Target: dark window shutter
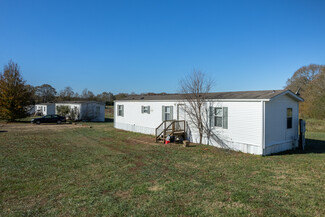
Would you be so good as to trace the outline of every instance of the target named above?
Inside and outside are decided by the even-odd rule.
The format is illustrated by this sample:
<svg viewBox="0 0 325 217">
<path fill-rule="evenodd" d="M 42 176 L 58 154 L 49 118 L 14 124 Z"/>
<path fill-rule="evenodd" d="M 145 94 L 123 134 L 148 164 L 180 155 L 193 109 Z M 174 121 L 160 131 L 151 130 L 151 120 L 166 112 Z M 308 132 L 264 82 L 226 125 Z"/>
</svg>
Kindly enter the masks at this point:
<svg viewBox="0 0 325 217">
<path fill-rule="evenodd" d="M 223 127 L 224 129 L 228 129 L 228 107 L 223 107 Z"/>
<path fill-rule="evenodd" d="M 148 114 L 150 114 L 150 106 L 148 106 Z"/>
<path fill-rule="evenodd" d="M 210 126 L 210 128 L 214 127 L 214 109 L 211 105 L 209 111 Z"/>
<path fill-rule="evenodd" d="M 162 121 L 165 121 L 165 106 L 162 106 Z"/>
<path fill-rule="evenodd" d="M 170 106 L 170 119 L 173 120 L 173 106 Z"/>
</svg>

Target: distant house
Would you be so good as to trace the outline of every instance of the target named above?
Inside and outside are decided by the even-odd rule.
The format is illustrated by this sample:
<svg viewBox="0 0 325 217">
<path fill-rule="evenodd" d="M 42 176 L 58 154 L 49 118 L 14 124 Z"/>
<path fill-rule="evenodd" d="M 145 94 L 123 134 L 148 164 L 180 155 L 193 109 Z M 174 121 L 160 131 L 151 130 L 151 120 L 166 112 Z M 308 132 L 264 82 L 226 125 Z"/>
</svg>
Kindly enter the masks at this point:
<svg viewBox="0 0 325 217">
<path fill-rule="evenodd" d="M 58 113 L 59 108 L 57 107 L 65 107 L 69 108 L 70 113 L 66 116 L 71 116 L 72 114 L 74 120 L 93 121 L 97 121 L 101 122 L 105 121 L 105 103 L 94 101 L 69 101 L 65 102 L 60 102 L 55 104 L 55 114 L 59 114 L 59 111 Z"/>
<path fill-rule="evenodd" d="M 29 106 L 25 106 L 26 113 L 29 115 L 34 115 L 35 113 L 35 105 L 27 105 Z"/>
<path fill-rule="evenodd" d="M 36 104 L 35 107 L 35 114 L 38 115 L 42 116 L 46 115 L 50 115 L 55 114 L 55 103 L 43 103 L 39 104 Z"/>
<path fill-rule="evenodd" d="M 266 155 L 294 148 L 298 146 L 298 126 L 299 102 L 304 100 L 289 90 L 268 90 L 266 91 L 255 91 L 223 92 L 209 93 L 205 108 L 210 134 L 204 136 L 203 143 L 219 147 L 260 155 Z M 115 101 L 114 122 L 114 127 L 120 129 L 158 136 L 168 134 L 168 127 L 161 129 L 160 126 L 172 125 L 176 121 L 185 121 L 186 125 L 186 139 L 196 143 L 199 142 L 199 135 L 197 130 L 183 109 L 186 103 L 181 94 L 166 94 L 164 95 L 153 95 L 129 96 L 123 99 Z"/>
</svg>

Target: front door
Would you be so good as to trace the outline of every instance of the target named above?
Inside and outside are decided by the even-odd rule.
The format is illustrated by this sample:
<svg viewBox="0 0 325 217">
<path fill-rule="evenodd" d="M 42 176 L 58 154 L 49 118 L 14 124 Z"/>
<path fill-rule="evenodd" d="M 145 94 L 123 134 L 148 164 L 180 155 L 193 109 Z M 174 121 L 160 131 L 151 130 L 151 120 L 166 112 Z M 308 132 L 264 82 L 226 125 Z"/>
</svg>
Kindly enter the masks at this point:
<svg viewBox="0 0 325 217">
<path fill-rule="evenodd" d="M 184 108 L 185 108 L 184 104 L 178 104 L 177 107 L 177 120 L 185 120 L 186 118 L 186 113 Z"/>
</svg>

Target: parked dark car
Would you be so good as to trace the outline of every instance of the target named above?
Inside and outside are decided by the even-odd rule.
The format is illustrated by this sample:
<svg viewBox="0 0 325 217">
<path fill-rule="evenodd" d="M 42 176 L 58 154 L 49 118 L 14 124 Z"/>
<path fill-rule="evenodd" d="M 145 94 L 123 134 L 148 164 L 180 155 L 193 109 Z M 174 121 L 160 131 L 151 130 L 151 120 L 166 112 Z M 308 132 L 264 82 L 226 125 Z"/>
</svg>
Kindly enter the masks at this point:
<svg viewBox="0 0 325 217">
<path fill-rule="evenodd" d="M 31 120 L 31 123 L 37 123 L 35 124 L 46 123 L 54 123 L 61 124 L 62 122 L 66 122 L 66 118 L 62 116 L 56 115 L 48 115 L 44 116 L 40 118 L 36 118 Z"/>
</svg>

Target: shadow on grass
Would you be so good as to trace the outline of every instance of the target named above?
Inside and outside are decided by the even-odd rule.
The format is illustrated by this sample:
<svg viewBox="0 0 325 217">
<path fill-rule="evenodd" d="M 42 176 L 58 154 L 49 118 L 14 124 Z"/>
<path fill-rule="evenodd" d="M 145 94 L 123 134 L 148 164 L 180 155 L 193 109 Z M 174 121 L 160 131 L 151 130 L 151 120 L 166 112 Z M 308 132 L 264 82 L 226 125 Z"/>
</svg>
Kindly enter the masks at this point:
<svg viewBox="0 0 325 217">
<path fill-rule="evenodd" d="M 27 121 L 17 120 L 18 121 L 7 122 L 10 123 L 31 123 L 31 121 Z"/>
<path fill-rule="evenodd" d="M 185 147 L 187 148 L 193 148 L 197 146 L 196 144 L 191 144 L 191 143 L 187 146 Z M 184 144 L 182 143 L 178 143 L 184 146 L 185 148 Z"/>
<path fill-rule="evenodd" d="M 290 150 L 278 153 L 272 154 L 275 155 L 280 155 L 297 154 L 307 154 L 314 153 L 318 154 L 325 153 L 325 141 L 321 140 L 310 139 L 306 139 L 306 143 L 305 150 L 295 149 L 297 150 Z"/>
<path fill-rule="evenodd" d="M 114 118 L 105 118 L 105 122 L 114 122 Z"/>
<path fill-rule="evenodd" d="M 325 141 L 321 140 L 310 139 L 306 139 L 306 144 L 307 144 L 305 148 L 304 152 L 309 153 L 325 153 Z"/>
<path fill-rule="evenodd" d="M 0 129 L 0 133 L 4 133 L 9 131 L 1 131 Z"/>
</svg>

